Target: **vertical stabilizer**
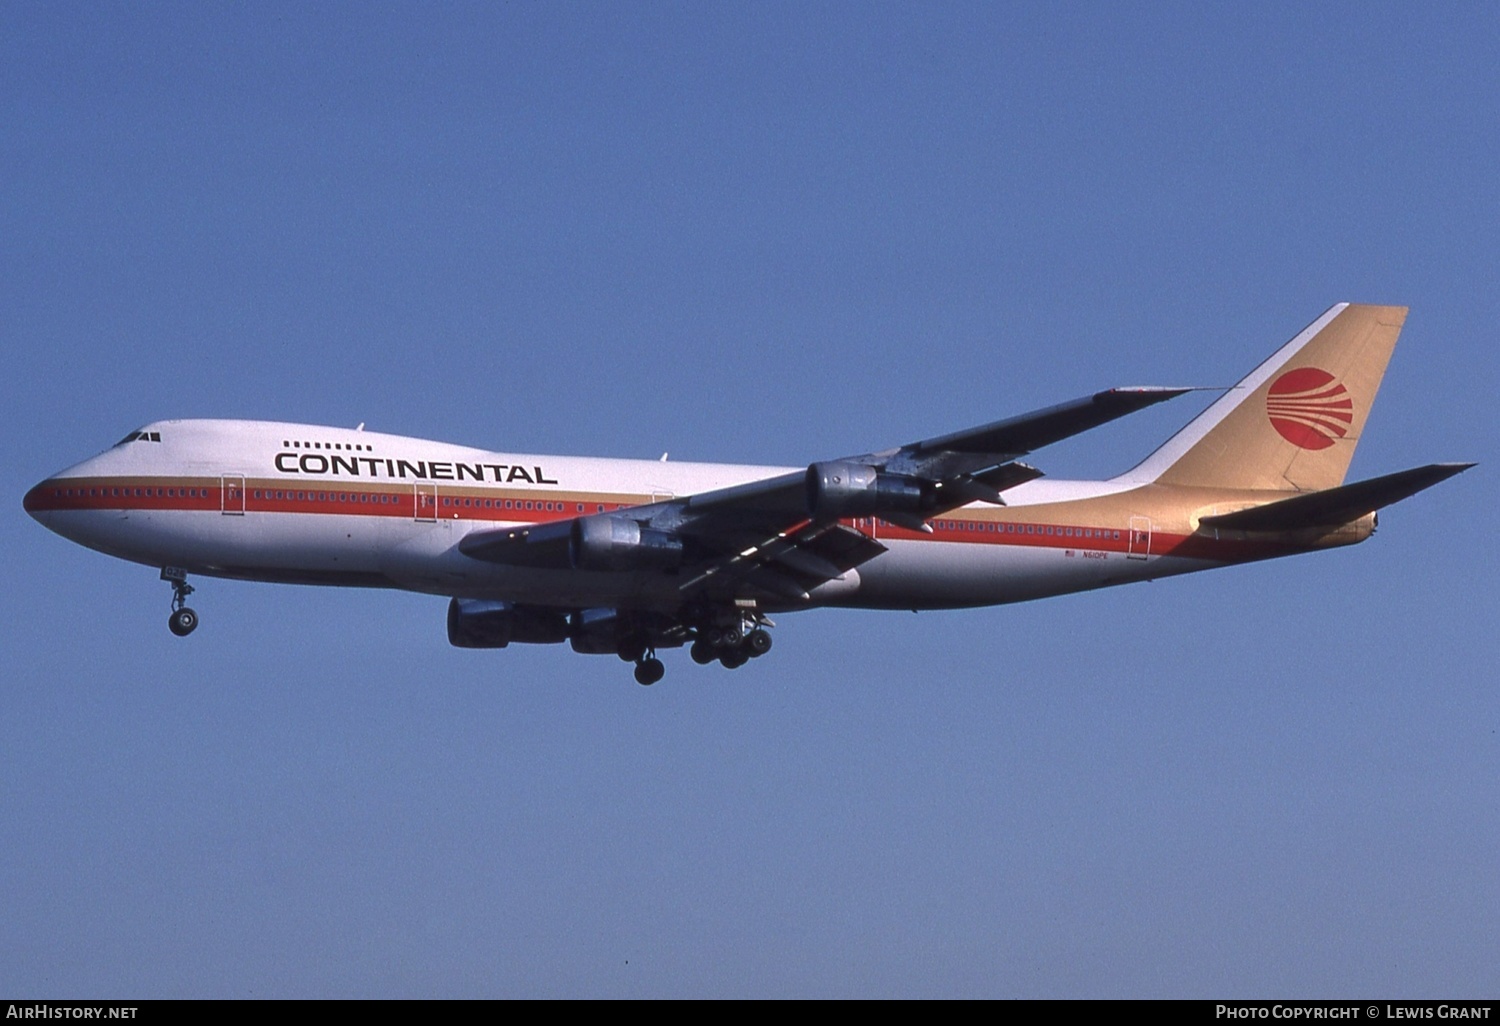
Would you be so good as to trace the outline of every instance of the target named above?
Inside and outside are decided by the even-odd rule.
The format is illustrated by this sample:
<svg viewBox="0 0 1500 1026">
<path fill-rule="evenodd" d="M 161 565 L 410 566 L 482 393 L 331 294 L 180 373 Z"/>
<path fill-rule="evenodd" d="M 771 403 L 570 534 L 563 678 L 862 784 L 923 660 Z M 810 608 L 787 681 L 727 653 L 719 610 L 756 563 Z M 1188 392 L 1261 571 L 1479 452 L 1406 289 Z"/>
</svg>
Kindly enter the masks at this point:
<svg viewBox="0 0 1500 1026">
<path fill-rule="evenodd" d="M 1219 488 L 1312 491 L 1339 486 L 1343 481 L 1407 312 L 1407 307 L 1342 304 L 1331 308 L 1225 394 L 1121 480 L 1133 482 Z"/>
</svg>

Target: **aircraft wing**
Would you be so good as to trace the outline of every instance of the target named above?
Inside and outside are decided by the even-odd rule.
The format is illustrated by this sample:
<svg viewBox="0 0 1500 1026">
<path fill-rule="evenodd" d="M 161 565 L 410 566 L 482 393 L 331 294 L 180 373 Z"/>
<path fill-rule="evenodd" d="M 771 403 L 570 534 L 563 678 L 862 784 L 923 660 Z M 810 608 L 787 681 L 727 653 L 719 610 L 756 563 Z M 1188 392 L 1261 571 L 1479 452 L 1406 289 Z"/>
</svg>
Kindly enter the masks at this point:
<svg viewBox="0 0 1500 1026">
<path fill-rule="evenodd" d="M 648 505 L 533 526 L 472 532 L 459 543 L 460 550 L 473 558 L 510 565 L 605 571 L 660 569 L 678 572 L 685 598 L 767 595 L 780 600 L 807 601 L 810 591 L 886 551 L 884 545 L 844 522 L 871 518 L 930 533 L 929 519 L 976 500 L 1003 505 L 1002 492 L 1043 475 L 1017 457 L 1188 391 L 1180 388 L 1111 389 L 1046 409 L 882 451 L 811 464 L 806 470 Z"/>
<path fill-rule="evenodd" d="M 1042 475 L 1041 471 L 1018 462 L 1018 458 L 1044 446 L 1190 391 L 1184 388 L 1125 388 L 1108 390 L 1042 410 L 886 450 L 810 465 L 809 470 L 693 496 L 686 501 L 692 509 L 753 516 L 773 511 L 784 513 L 799 511 L 816 518 L 814 477 L 847 468 L 861 481 L 860 468 L 885 476 L 886 498 L 871 500 L 876 509 L 866 511 L 920 531 L 924 520 L 977 500 L 1004 505 L 999 493 Z M 908 511 L 895 496 L 899 481 L 925 491 L 925 498 Z M 851 484 L 847 473 L 826 485 L 842 490 Z"/>
<path fill-rule="evenodd" d="M 1187 388 L 1135 387 L 1105 390 L 1073 401 L 973 428 L 909 444 L 896 451 L 889 469 L 898 471 L 907 466 L 929 466 L 931 461 L 945 453 L 966 455 L 970 457 L 1006 454 L 1017 457 L 1192 390 Z"/>
</svg>

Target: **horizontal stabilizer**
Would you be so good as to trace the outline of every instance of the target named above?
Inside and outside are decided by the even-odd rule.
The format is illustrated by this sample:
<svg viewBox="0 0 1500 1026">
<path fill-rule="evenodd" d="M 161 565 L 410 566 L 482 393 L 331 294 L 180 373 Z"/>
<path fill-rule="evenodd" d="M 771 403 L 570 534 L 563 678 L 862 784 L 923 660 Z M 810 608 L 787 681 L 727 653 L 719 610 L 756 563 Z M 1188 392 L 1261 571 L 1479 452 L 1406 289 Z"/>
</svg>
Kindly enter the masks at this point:
<svg viewBox="0 0 1500 1026">
<path fill-rule="evenodd" d="M 1249 531 L 1277 531 L 1345 524 L 1369 513 L 1411 496 L 1472 467 L 1473 463 L 1446 463 L 1429 465 L 1346 485 L 1284 499 L 1265 505 L 1232 513 L 1202 518 L 1201 523 L 1209 527 Z"/>
</svg>

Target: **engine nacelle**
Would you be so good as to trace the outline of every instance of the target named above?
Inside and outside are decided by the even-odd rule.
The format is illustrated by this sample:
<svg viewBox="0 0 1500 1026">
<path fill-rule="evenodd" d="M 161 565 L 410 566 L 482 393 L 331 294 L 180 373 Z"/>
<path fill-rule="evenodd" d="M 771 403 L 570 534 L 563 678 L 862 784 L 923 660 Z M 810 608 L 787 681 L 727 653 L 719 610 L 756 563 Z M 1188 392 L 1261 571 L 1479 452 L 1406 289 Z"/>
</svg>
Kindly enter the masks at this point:
<svg viewBox="0 0 1500 1026">
<path fill-rule="evenodd" d="M 683 541 L 671 533 L 644 527 L 629 518 L 604 515 L 580 518 L 574 521 L 569 540 L 569 558 L 574 569 L 590 571 L 624 571 L 658 569 L 674 569 L 681 565 L 683 557 Z"/>
<path fill-rule="evenodd" d="M 806 477 L 808 514 L 816 521 L 828 521 L 851 517 L 875 515 L 886 512 L 922 513 L 925 501 L 923 489 L 919 482 L 896 475 L 883 473 L 872 467 L 839 461 L 810 464 Z"/>
<path fill-rule="evenodd" d="M 569 623 L 563 612 L 536 607 L 517 606 L 501 601 L 453 598 L 450 602 L 447 618 L 448 637 L 452 646 L 466 648 L 503 648 L 513 642 L 539 644 L 560 643 L 569 637 Z"/>
<path fill-rule="evenodd" d="M 621 619 L 617 609 L 584 609 L 574 613 L 571 619 L 571 645 L 574 651 L 583 654 L 616 654 L 620 649 Z"/>
</svg>

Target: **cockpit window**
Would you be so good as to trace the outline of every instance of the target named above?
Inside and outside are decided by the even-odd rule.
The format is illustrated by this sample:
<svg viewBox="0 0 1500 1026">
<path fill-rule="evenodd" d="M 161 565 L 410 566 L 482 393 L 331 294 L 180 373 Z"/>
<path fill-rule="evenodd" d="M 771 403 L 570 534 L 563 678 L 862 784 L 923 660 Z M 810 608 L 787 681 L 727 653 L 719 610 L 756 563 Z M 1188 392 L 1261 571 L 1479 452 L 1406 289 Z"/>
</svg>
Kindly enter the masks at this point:
<svg viewBox="0 0 1500 1026">
<path fill-rule="evenodd" d="M 161 442 L 160 432 L 134 431 L 129 434 L 116 443 L 115 447 L 136 441 Z"/>
</svg>

